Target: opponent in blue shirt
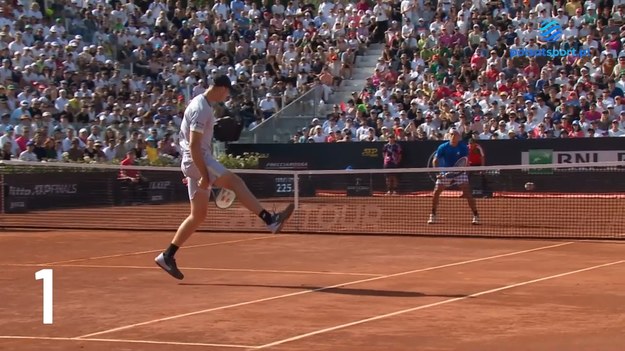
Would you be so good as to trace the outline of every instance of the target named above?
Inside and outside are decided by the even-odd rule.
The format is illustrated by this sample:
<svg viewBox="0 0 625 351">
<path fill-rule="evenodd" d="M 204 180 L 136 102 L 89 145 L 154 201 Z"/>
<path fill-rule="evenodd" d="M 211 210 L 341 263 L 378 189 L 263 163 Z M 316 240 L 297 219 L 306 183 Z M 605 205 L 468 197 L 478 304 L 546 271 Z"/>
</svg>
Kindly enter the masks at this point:
<svg viewBox="0 0 625 351">
<path fill-rule="evenodd" d="M 453 167 L 460 158 L 468 156 L 468 146 L 457 138 L 452 138 L 451 140 L 440 145 L 436 151 L 435 158 L 433 162 L 438 163 L 434 167 Z M 457 131 L 454 133 L 458 133 Z"/>
<path fill-rule="evenodd" d="M 433 195 L 432 210 L 427 224 L 433 224 L 437 222 L 436 214 L 440 195 L 445 190 L 454 187 L 456 187 L 463 191 L 463 195 L 467 200 L 473 214 L 472 224 L 479 224 L 479 218 L 475 200 L 472 195 L 468 177 L 466 173 L 463 172 L 452 177 L 445 174 L 438 175 Z M 468 156 L 468 147 L 465 143 L 461 141 L 461 134 L 455 129 L 451 129 L 448 134 L 449 140 L 439 146 L 433 160 L 433 167 L 453 167 L 459 159 Z"/>
</svg>

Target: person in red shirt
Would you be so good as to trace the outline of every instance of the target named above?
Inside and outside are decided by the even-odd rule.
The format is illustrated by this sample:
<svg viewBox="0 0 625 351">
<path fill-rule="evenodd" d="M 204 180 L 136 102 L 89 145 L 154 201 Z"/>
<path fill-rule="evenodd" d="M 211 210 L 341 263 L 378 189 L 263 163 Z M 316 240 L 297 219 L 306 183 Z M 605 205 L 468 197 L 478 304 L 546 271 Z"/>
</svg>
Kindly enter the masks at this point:
<svg viewBox="0 0 625 351">
<path fill-rule="evenodd" d="M 472 133 L 469 135 L 468 146 L 468 166 L 485 166 L 485 154 L 483 149 L 477 142 L 477 137 L 476 133 Z M 468 174 L 478 176 L 480 181 L 480 186 L 476 186 L 475 189 L 479 192 L 481 189 L 481 195 L 487 197 L 493 194 L 488 189 L 486 175 L 482 172 L 471 172 Z"/>
<path fill-rule="evenodd" d="M 487 59 L 481 55 L 479 49 L 477 49 L 474 54 L 471 58 L 470 62 L 473 69 L 478 71 L 483 70 L 487 61 Z"/>
<path fill-rule="evenodd" d="M 142 202 L 145 198 L 145 185 L 147 182 L 137 169 L 128 168 L 135 165 L 136 153 L 136 149 L 132 149 L 126 152 L 126 158 L 120 162 L 121 168 L 118 177 L 122 185 L 122 193 L 124 198 L 120 199 L 122 203 L 133 203 Z"/>
<path fill-rule="evenodd" d="M 485 76 L 486 76 L 488 82 L 492 83 L 496 82 L 497 79 L 499 75 L 499 72 L 496 67 L 494 63 L 491 63 L 487 68 L 485 72 Z"/>
<path fill-rule="evenodd" d="M 485 166 L 485 155 L 482 147 L 477 143 L 475 138 L 473 134 L 471 134 L 469 139 L 468 148 L 468 160 L 469 166 Z"/>
<path fill-rule="evenodd" d="M 30 129 L 31 128 L 23 128 L 22 135 L 21 135 L 14 139 L 19 148 L 20 153 L 26 150 L 27 146 L 27 143 L 31 140 Z"/>
<path fill-rule="evenodd" d="M 365 12 L 370 9 L 369 5 L 366 0 L 360 0 L 356 5 L 357 10 L 361 11 L 365 11 Z"/>
<path fill-rule="evenodd" d="M 133 183 L 138 183 L 141 179 L 139 170 L 129 168 L 127 167 L 135 164 L 136 155 L 136 151 L 133 149 L 126 152 L 126 158 L 123 159 L 120 164 L 122 167 L 118 179 L 127 180 Z"/>
<path fill-rule="evenodd" d="M 529 65 L 522 71 L 524 72 L 526 77 L 531 81 L 535 81 L 539 78 L 540 74 L 540 68 L 534 58 L 530 58 L 530 60 Z"/>
</svg>

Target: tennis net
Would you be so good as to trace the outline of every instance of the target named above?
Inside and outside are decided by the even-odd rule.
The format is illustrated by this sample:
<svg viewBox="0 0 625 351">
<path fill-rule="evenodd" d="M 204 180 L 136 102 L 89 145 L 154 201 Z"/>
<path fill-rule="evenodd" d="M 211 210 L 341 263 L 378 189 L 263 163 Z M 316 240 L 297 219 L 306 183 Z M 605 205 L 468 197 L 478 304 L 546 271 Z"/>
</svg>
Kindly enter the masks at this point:
<svg viewBox="0 0 625 351">
<path fill-rule="evenodd" d="M 427 225 L 432 205 L 432 193 L 439 169 L 347 170 L 320 171 L 236 170 L 268 210 L 280 210 L 293 201 L 297 205 L 293 217 L 284 228 L 284 232 L 301 233 L 428 235 L 492 237 L 616 239 L 625 239 L 623 217 L 625 210 L 625 164 L 616 162 L 595 163 L 470 167 L 455 169 L 466 173 L 479 211 L 480 225 L 472 225 L 472 212 L 458 189 L 453 188 L 442 193 L 438 207 L 436 224 Z M 187 189 L 178 168 L 136 167 L 145 181 L 139 185 L 118 180 L 119 166 L 52 163 L 5 162 L 0 167 L 2 185 L 2 215 L 0 222 L 1 228 L 55 228 L 175 231 L 189 211 Z M 227 209 L 219 209 L 212 205 L 200 230 L 224 232 L 264 232 L 263 223 L 237 203 Z M 388 194 L 387 181 L 389 175 L 397 176 L 396 194 Z"/>
</svg>

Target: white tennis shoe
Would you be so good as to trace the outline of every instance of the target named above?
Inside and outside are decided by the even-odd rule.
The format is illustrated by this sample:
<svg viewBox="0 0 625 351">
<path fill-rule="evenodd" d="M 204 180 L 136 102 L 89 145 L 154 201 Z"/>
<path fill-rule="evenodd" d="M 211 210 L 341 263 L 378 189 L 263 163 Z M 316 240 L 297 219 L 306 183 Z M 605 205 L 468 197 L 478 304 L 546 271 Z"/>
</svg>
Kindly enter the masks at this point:
<svg viewBox="0 0 625 351">
<path fill-rule="evenodd" d="M 436 215 L 432 214 L 430 214 L 427 224 L 435 224 L 437 220 Z"/>
<path fill-rule="evenodd" d="M 276 213 L 272 215 L 272 223 L 266 226 L 270 231 L 275 234 L 279 232 L 282 228 L 286 221 L 289 219 L 293 212 L 294 208 L 294 204 L 289 204 L 282 212 Z"/>
<path fill-rule="evenodd" d="M 472 220 L 472 224 L 474 225 L 478 225 L 480 224 L 479 217 L 480 216 L 473 216 Z"/>
</svg>

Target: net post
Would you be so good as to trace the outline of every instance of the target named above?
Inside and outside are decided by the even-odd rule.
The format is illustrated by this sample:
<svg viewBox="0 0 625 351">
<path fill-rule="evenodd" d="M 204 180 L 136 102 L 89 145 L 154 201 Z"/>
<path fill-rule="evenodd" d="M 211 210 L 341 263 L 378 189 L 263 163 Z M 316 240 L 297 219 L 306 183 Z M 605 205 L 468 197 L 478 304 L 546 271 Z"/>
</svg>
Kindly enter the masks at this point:
<svg viewBox="0 0 625 351">
<path fill-rule="evenodd" d="M 295 171 L 293 176 L 294 190 L 294 207 L 295 211 L 297 211 L 299 206 L 299 172 Z"/>
</svg>

